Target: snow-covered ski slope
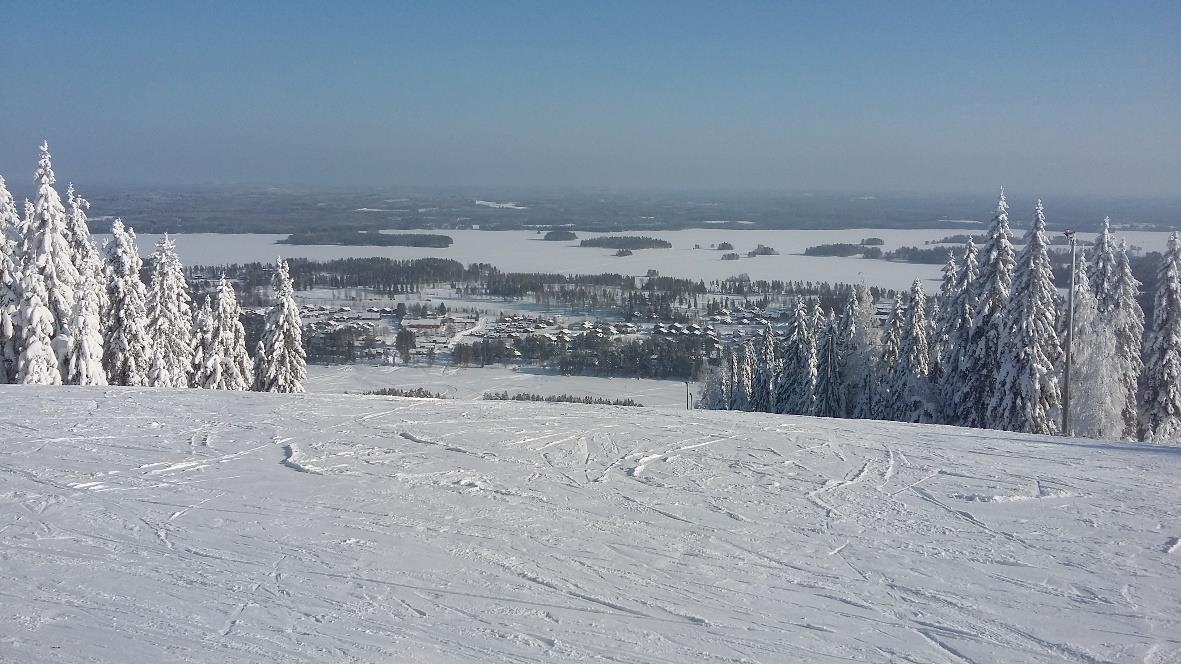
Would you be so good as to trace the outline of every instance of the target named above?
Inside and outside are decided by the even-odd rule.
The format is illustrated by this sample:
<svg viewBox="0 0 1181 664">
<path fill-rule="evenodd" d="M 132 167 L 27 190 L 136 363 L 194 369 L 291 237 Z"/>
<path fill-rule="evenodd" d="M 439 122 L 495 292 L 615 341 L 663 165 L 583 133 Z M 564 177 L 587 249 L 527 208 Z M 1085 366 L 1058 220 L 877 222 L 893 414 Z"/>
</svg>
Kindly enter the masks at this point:
<svg viewBox="0 0 1181 664">
<path fill-rule="evenodd" d="M 281 396 L 192 390 L 0 387 L 0 660 L 7 662 L 472 662 L 593 661 L 628 662 L 1177 662 L 1181 653 L 1181 457 L 1178 449 L 1033 437 L 941 427 L 713 412 L 326 395 Z"/>
</svg>

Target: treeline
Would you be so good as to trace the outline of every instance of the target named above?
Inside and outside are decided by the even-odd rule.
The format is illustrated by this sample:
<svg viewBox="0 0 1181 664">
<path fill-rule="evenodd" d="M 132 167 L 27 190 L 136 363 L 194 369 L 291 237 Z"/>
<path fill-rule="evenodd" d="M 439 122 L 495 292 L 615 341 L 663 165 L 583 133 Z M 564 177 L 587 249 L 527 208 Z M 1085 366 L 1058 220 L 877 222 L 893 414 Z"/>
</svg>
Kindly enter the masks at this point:
<svg viewBox="0 0 1181 664">
<path fill-rule="evenodd" d="M 680 338 L 648 337 L 637 339 L 625 339 L 584 334 L 566 342 L 548 339 L 542 336 L 530 335 L 507 342 L 502 339 L 457 344 L 452 351 L 453 364 L 464 366 L 484 366 L 490 364 L 521 363 L 549 367 L 564 375 L 582 375 L 689 380 L 697 380 L 704 368 L 705 358 L 713 351 L 713 343 L 701 338 Z"/>
<path fill-rule="evenodd" d="M 433 392 L 424 387 L 410 388 L 387 387 L 364 392 L 363 395 L 387 396 L 417 398 L 444 399 L 449 398 L 441 393 Z"/>
<path fill-rule="evenodd" d="M 665 240 L 644 236 L 603 236 L 581 240 L 580 246 L 585 247 L 637 250 L 657 248 L 671 248 L 672 244 Z"/>
<path fill-rule="evenodd" d="M 548 241 L 569 241 L 577 239 L 577 235 L 575 232 L 568 230 L 550 230 L 543 236 L 543 240 Z"/>
<path fill-rule="evenodd" d="M 883 252 L 879 247 L 860 244 L 840 243 L 828 244 L 811 246 L 805 249 L 804 255 L 818 257 L 848 257 L 860 255 L 866 258 L 880 258 Z"/>
<path fill-rule="evenodd" d="M 873 299 L 863 287 L 854 291 L 839 312 L 797 300 L 782 341 L 767 333 L 728 352 L 703 386 L 701 407 L 779 413 L 937 423 L 1040 434 L 1066 433 L 1098 438 L 1181 442 L 1181 391 L 1176 383 L 1181 360 L 1181 239 L 1174 233 L 1153 277 L 1154 311 L 1148 318 L 1139 303 L 1140 282 L 1134 277 L 1126 245 L 1116 243 L 1106 220 L 1092 252 L 1085 251 L 1075 267 L 1072 321 L 1064 320 L 1067 308 L 1054 283 L 1052 257 L 1042 202 L 1035 207 L 1034 223 L 1017 250 L 1008 223 L 1008 206 L 1002 193 L 983 247 L 968 243 L 957 261 L 949 257 L 938 296 L 928 299 L 917 279 L 907 296 L 896 298 L 886 323 L 879 324 Z M 1063 402 L 1066 354 L 1072 357 L 1069 405 Z"/>
<path fill-rule="evenodd" d="M 529 393 L 518 393 L 510 395 L 507 391 L 484 393 L 483 399 L 488 400 L 558 403 L 571 403 L 593 405 L 601 405 L 635 407 L 643 407 L 643 404 L 629 398 L 615 399 L 586 396 L 577 396 L 565 394 L 543 396 L 539 394 Z"/>
<path fill-rule="evenodd" d="M 311 231 L 292 233 L 285 239 L 277 241 L 281 244 L 300 245 L 384 246 L 447 248 L 454 242 L 450 236 L 438 234 L 388 233 L 362 231 L 328 230 L 326 231 Z"/>
</svg>

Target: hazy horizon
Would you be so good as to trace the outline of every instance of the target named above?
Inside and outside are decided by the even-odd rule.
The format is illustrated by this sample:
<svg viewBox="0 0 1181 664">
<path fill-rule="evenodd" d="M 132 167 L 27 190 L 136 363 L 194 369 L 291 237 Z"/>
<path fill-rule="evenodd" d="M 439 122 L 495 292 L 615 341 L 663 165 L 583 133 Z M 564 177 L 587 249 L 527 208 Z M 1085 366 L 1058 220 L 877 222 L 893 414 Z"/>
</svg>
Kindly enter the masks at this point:
<svg viewBox="0 0 1181 664">
<path fill-rule="evenodd" d="M 434 3 L 427 7 L 282 5 L 243 7 L 217 2 L 199 5 L 12 6 L 6 11 L 9 33 L 0 45 L 8 92 L 0 102 L 0 174 L 21 190 L 35 165 L 37 143 L 48 139 L 61 178 L 95 188 L 284 187 L 367 190 L 384 189 L 713 192 L 762 194 L 984 195 L 1002 185 L 1047 196 L 1177 199 L 1181 165 L 1181 8 L 1175 4 L 999 3 L 978 7 L 923 3 L 903 7 L 848 2 L 822 7 L 751 3 L 735 8 L 705 3 L 606 3 L 589 6 L 513 3 L 492 6 Z"/>
</svg>

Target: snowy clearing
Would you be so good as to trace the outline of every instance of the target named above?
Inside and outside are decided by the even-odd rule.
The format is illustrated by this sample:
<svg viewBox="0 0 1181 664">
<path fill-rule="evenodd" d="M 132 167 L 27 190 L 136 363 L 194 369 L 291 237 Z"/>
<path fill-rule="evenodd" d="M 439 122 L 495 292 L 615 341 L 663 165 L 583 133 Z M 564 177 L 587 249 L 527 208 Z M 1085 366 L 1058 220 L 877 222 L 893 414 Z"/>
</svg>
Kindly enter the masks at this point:
<svg viewBox="0 0 1181 664">
<path fill-rule="evenodd" d="M 7 661 L 234 662 L 309 661 L 519 662 L 535 660 L 645 662 L 1170 662 L 1181 658 L 1181 484 L 1181 454 L 1174 448 L 1072 441 L 942 427 L 713 412 L 319 395 L 285 396 L 188 390 L 0 386 L 0 565 L 0 659 Z"/>
</svg>

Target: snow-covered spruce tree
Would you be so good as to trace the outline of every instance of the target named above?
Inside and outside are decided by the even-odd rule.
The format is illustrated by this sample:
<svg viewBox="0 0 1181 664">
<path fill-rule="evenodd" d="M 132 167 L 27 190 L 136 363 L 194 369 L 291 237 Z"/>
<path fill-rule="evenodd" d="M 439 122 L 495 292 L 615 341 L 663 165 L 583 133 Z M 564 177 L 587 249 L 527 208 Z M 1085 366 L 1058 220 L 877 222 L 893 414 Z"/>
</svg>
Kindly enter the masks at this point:
<svg viewBox="0 0 1181 664">
<path fill-rule="evenodd" d="M 812 300 L 810 306 L 810 329 L 814 338 L 818 344 L 820 334 L 824 327 L 827 321 L 826 316 L 821 306 L 818 298 Z"/>
<path fill-rule="evenodd" d="M 64 379 L 67 384 L 89 386 L 104 385 L 108 383 L 102 361 L 103 355 L 103 341 L 98 290 L 98 284 L 90 279 L 82 279 L 76 291 L 76 300 L 73 318 Z"/>
<path fill-rule="evenodd" d="M 157 244 L 153 259 L 151 282 L 147 293 L 147 335 L 152 340 L 147 384 L 157 387 L 189 387 L 192 361 L 192 325 L 191 300 L 186 285 L 180 260 L 176 254 L 174 242 L 166 235 Z"/>
<path fill-rule="evenodd" d="M 867 419 L 875 416 L 875 398 L 877 391 L 876 363 L 880 352 L 880 334 L 872 294 L 868 288 L 860 284 L 852 289 L 841 319 L 841 334 L 843 350 L 845 357 L 843 382 L 846 387 L 846 417 Z"/>
<path fill-rule="evenodd" d="M 734 348 L 726 355 L 727 365 L 726 372 L 727 388 L 726 395 L 727 399 L 726 406 L 726 410 L 743 410 L 744 402 L 744 397 L 738 383 L 741 370 L 742 359 L 740 352 L 740 348 Z"/>
<path fill-rule="evenodd" d="M 104 333 L 103 363 L 109 384 L 128 386 L 144 386 L 148 384 L 151 346 L 147 331 L 146 297 L 145 288 L 140 276 L 142 264 L 133 230 L 126 228 L 119 218 L 112 223 L 112 238 L 105 248 L 104 276 L 107 304 L 103 317 Z"/>
<path fill-rule="evenodd" d="M 20 261 L 18 253 L 17 234 L 21 222 L 13 199 L 6 186 L 4 178 L 0 175 L 0 384 L 14 382 L 16 377 L 16 363 L 19 352 L 17 345 L 19 296 Z"/>
<path fill-rule="evenodd" d="M 943 372 L 942 363 L 944 350 L 947 339 L 948 321 L 959 289 L 961 271 L 955 259 L 954 252 L 949 251 L 947 260 L 943 268 L 940 289 L 928 313 L 928 340 L 930 353 L 929 364 L 930 368 L 929 377 L 933 384 L 939 384 Z"/>
<path fill-rule="evenodd" d="M 812 327 L 812 318 L 808 309 L 803 300 L 797 299 L 795 307 L 783 345 L 781 366 L 776 395 L 776 412 L 783 414 L 810 414 L 813 408 L 817 369 L 816 339 Z"/>
<path fill-rule="evenodd" d="M 973 298 L 976 302 L 970 333 L 961 353 L 960 376 L 954 425 L 982 428 L 989 424 L 989 407 L 997 390 L 997 379 L 1001 372 L 1001 346 L 1005 323 L 1005 309 L 1011 293 L 1015 259 L 1008 219 L 1008 207 L 1002 188 L 988 234 L 988 239 L 982 250 L 979 276 L 973 289 Z"/>
<path fill-rule="evenodd" d="M 1133 275 L 1128 256 L 1126 242 L 1121 241 L 1117 254 L 1117 276 L 1114 302 L 1105 313 L 1110 319 L 1116 338 L 1116 351 L 1119 359 L 1120 383 L 1124 403 L 1123 414 L 1125 439 L 1135 439 L 1140 429 L 1137 398 L 1141 376 L 1144 370 L 1143 355 L 1145 316 L 1138 300 L 1141 285 Z"/>
<path fill-rule="evenodd" d="M 723 369 L 726 366 L 724 362 L 721 367 L 717 367 L 710 370 L 701 384 L 702 386 L 696 404 L 697 409 L 724 410 L 729 403 L 725 393 Z"/>
<path fill-rule="evenodd" d="M 277 262 L 272 284 L 275 292 L 275 302 L 268 314 L 263 340 L 264 344 L 264 362 L 259 391 L 290 393 L 304 392 L 303 383 L 306 378 L 306 356 L 302 340 L 302 326 L 298 306 L 294 300 L 292 283 L 286 261 L 280 258 Z"/>
<path fill-rule="evenodd" d="M 728 349 L 723 352 L 722 359 L 719 369 L 719 385 L 721 389 L 721 404 L 719 409 L 726 410 L 730 410 L 733 402 L 735 359 L 731 350 Z"/>
<path fill-rule="evenodd" d="M 1039 434 L 1053 434 L 1058 432 L 1061 403 L 1059 373 L 1062 351 L 1058 333 L 1058 295 L 1055 287 L 1048 253 L 1049 241 L 1045 233 L 1046 220 L 1041 200 L 1036 203 L 1033 226 L 1025 238 L 1025 245 L 1019 257 L 1011 294 L 1004 313 L 1004 331 L 999 349 L 1001 362 L 998 384 L 989 408 L 988 424 L 992 428 Z"/>
<path fill-rule="evenodd" d="M 896 390 L 899 360 L 901 349 L 902 323 L 904 319 L 904 302 L 901 294 L 895 301 L 890 315 L 882 332 L 882 338 L 876 373 L 878 377 L 874 399 L 874 419 L 892 420 L 899 410 L 900 396 Z"/>
<path fill-rule="evenodd" d="M 252 365 L 252 376 L 251 391 L 263 391 L 264 381 L 264 377 L 266 373 L 266 368 L 265 347 L 263 341 L 259 340 L 256 344 Z"/>
<path fill-rule="evenodd" d="M 75 270 L 81 276 L 89 275 L 97 277 L 101 267 L 101 260 L 96 246 L 90 234 L 87 223 L 88 219 L 86 212 L 90 206 L 90 202 L 77 194 L 72 183 L 67 187 L 68 210 L 66 228 L 66 236 Z"/>
<path fill-rule="evenodd" d="M 253 367 L 245 346 L 245 331 L 240 319 L 241 313 L 233 287 L 223 274 L 218 287 L 216 307 L 213 313 L 213 334 L 218 344 L 221 361 L 221 366 L 218 379 L 212 387 L 216 389 L 243 390 L 251 389 Z"/>
<path fill-rule="evenodd" d="M 1142 436 L 1145 440 L 1160 442 L 1181 442 L 1181 241 L 1175 231 L 1171 237 L 1158 269 L 1152 322 L 1144 355 L 1144 374 Z"/>
<path fill-rule="evenodd" d="M 974 243 L 970 238 L 965 247 L 957 279 L 954 299 L 941 310 L 942 318 L 943 344 L 941 364 L 942 373 L 939 378 L 940 398 L 939 420 L 946 424 L 957 424 L 965 419 L 971 405 L 960 402 L 962 385 L 964 381 L 962 365 L 964 353 L 971 335 L 974 312 L 976 308 L 975 285 L 978 275 L 977 251 Z"/>
<path fill-rule="evenodd" d="M 812 414 L 822 417 L 841 417 L 845 411 L 845 392 L 843 382 L 843 356 L 841 351 L 840 332 L 836 315 L 830 312 L 820 333 L 820 339 L 818 348 L 817 374 L 813 410 Z"/>
<path fill-rule="evenodd" d="M 756 369 L 756 355 L 754 346 L 748 341 L 741 345 L 738 351 L 738 371 L 735 382 L 735 391 L 738 396 L 740 410 L 749 411 L 754 410 L 754 381 Z"/>
<path fill-rule="evenodd" d="M 776 355 L 776 342 L 772 328 L 768 326 L 762 333 L 754 347 L 758 349 L 755 358 L 756 362 L 751 401 L 751 410 L 758 412 L 775 412 L 775 396 L 777 380 L 778 359 Z"/>
<path fill-rule="evenodd" d="M 38 273 L 45 290 L 44 305 L 49 311 L 52 318 L 52 336 L 54 349 L 62 369 L 68 347 L 69 327 L 75 303 L 75 290 L 79 278 L 73 262 L 73 252 L 68 239 L 68 217 L 59 195 L 53 186 L 56 181 L 47 144 L 43 143 L 40 148 L 40 155 L 34 179 L 38 189 L 32 206 L 26 205 L 22 251 L 24 271 Z"/>
<path fill-rule="evenodd" d="M 934 418 L 933 408 L 930 401 L 928 377 L 930 373 L 929 325 L 926 314 L 926 296 L 917 278 L 912 285 L 903 317 L 899 347 L 897 368 L 894 377 L 895 409 L 893 420 L 908 422 L 931 422 Z"/>
<path fill-rule="evenodd" d="M 103 261 L 88 228 L 86 211 L 91 206 L 87 200 L 77 195 L 72 183 L 67 188 L 67 201 L 69 206 L 66 226 L 67 242 L 71 249 L 71 255 L 79 285 L 86 280 L 96 284 L 95 295 L 99 305 L 99 312 L 105 312 L 108 305 L 103 272 Z"/>
<path fill-rule="evenodd" d="M 1103 439 L 1119 439 L 1123 433 L 1122 411 L 1124 404 L 1119 382 L 1118 362 L 1114 331 L 1106 315 L 1099 313 L 1096 297 L 1090 285 L 1085 254 L 1077 263 L 1075 275 L 1071 389 L 1072 397 L 1070 402 L 1072 435 Z"/>
<path fill-rule="evenodd" d="M 207 296 L 194 317 L 191 366 L 191 386 L 196 388 L 211 389 L 220 381 L 220 374 L 222 367 L 222 354 L 217 338 L 214 333 L 214 325 L 211 298 Z"/>
<path fill-rule="evenodd" d="M 18 360 L 16 382 L 24 384 L 57 385 L 63 383 L 58 359 L 53 347 L 54 322 L 52 312 L 46 304 L 46 290 L 43 278 L 37 270 L 29 270 L 23 275 L 21 286 L 22 297 L 19 315 L 21 336 L 19 343 L 21 350 Z"/>
<path fill-rule="evenodd" d="M 1117 242 L 1110 229 L 1110 217 L 1105 217 L 1098 235 L 1090 252 L 1091 262 L 1088 272 L 1089 286 L 1096 299 L 1096 304 L 1100 313 L 1106 315 L 1117 307 L 1116 301 L 1119 277 L 1119 269 L 1117 255 Z"/>
</svg>

